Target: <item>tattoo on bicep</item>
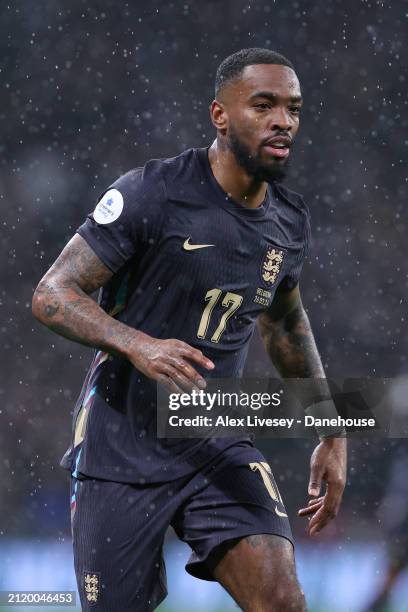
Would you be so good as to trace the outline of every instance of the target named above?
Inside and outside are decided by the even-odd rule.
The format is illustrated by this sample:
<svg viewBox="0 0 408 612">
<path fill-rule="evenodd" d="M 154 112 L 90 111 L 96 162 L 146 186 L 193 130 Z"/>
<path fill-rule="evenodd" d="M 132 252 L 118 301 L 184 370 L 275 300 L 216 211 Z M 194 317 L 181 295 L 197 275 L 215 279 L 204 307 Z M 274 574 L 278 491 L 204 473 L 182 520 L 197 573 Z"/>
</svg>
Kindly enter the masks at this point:
<svg viewBox="0 0 408 612">
<path fill-rule="evenodd" d="M 60 287 L 64 287 L 77 285 L 88 295 L 107 283 L 114 274 L 99 258 L 83 238 L 77 235 L 66 246 L 51 268 L 50 272 Z"/>
<path fill-rule="evenodd" d="M 99 348 L 103 350 L 116 351 L 119 355 L 132 341 L 132 330 L 113 318 L 100 307 L 89 295 L 109 281 L 113 274 L 98 258 L 78 235 L 78 240 L 72 240 L 40 283 L 36 290 L 33 300 L 33 311 L 35 315 L 41 322 L 60 335 L 79 342 L 85 345 Z"/>
</svg>

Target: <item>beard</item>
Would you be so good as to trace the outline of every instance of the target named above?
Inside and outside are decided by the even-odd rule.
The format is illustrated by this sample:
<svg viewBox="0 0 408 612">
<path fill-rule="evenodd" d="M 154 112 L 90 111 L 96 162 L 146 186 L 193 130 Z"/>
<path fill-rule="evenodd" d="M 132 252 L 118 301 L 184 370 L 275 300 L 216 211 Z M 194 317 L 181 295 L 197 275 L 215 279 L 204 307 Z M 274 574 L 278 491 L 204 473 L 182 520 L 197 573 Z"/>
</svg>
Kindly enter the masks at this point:
<svg viewBox="0 0 408 612">
<path fill-rule="evenodd" d="M 266 165 L 260 160 L 260 153 L 252 154 L 249 149 L 240 139 L 234 129 L 230 127 L 229 136 L 227 143 L 228 148 L 231 150 L 240 166 L 251 176 L 257 180 L 266 182 L 281 181 L 286 177 L 289 167 L 289 158 L 283 162 L 272 161 L 270 164 Z"/>
</svg>

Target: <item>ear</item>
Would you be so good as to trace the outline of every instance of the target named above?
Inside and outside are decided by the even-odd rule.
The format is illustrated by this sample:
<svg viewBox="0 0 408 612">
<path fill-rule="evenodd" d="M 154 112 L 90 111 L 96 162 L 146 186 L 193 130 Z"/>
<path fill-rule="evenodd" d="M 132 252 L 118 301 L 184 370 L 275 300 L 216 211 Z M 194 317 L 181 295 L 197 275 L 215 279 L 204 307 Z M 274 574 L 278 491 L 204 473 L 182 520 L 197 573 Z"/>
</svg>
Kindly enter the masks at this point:
<svg viewBox="0 0 408 612">
<path fill-rule="evenodd" d="M 228 125 L 228 115 L 223 104 L 217 100 L 213 100 L 210 106 L 210 114 L 211 120 L 215 128 L 219 131 L 224 135 L 225 135 Z"/>
</svg>

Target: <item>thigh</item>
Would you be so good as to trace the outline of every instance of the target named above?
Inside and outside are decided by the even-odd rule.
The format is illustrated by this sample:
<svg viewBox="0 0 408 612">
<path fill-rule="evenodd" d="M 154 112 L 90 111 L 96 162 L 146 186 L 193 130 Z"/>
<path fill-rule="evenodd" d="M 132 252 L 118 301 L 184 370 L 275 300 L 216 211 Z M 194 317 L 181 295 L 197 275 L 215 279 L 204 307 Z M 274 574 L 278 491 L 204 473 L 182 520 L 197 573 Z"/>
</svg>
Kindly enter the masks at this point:
<svg viewBox="0 0 408 612">
<path fill-rule="evenodd" d="M 297 579 L 295 565 L 293 548 L 290 542 L 281 537 L 269 534 L 260 534 L 245 537 L 236 541 L 231 541 L 220 547 L 219 554 L 219 560 L 213 571 L 214 577 L 231 595 L 243 611 L 248 612 L 286 611 L 302 612 L 306 610 L 303 594 Z"/>
<path fill-rule="evenodd" d="M 144 491 L 132 485 L 92 479 L 78 480 L 73 477 L 71 494 L 72 528 L 75 569 L 80 597 L 83 610 L 99 609 L 105 612 L 130 611 L 135 612 L 153 610 L 167 594 L 162 548 L 164 535 L 169 522 L 165 510 L 165 504 L 160 503 L 159 488 Z"/>
<path fill-rule="evenodd" d="M 226 457 L 216 466 L 198 475 L 190 485 L 192 491 L 187 502 L 177 514 L 173 525 L 179 537 L 190 545 L 193 551 L 186 568 L 188 572 L 197 577 L 214 581 L 214 568 L 223 553 L 223 544 L 251 535 L 268 534 L 279 536 L 283 546 L 292 551 L 292 536 L 288 517 L 271 470 L 260 452 L 253 448 L 250 456 L 237 458 L 231 465 Z"/>
</svg>

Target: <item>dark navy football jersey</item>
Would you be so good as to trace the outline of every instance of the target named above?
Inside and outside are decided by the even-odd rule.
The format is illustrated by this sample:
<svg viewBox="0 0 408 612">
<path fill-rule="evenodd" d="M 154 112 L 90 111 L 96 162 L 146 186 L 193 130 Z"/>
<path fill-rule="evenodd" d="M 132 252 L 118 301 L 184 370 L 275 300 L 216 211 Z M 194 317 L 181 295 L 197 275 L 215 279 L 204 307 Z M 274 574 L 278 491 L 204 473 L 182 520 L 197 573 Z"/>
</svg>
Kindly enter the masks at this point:
<svg viewBox="0 0 408 612">
<path fill-rule="evenodd" d="M 297 284 L 308 244 L 310 231 L 309 214 L 301 196 L 275 183 L 269 184 L 264 202 L 256 209 L 246 208 L 229 197 L 216 180 L 209 164 L 207 148 L 190 149 L 171 159 L 148 161 L 144 167 L 132 170 L 118 179 L 101 197 L 95 209 L 78 231 L 97 255 L 115 274 L 100 294 L 100 306 L 117 319 L 156 338 L 177 338 L 201 350 L 216 366 L 209 372 L 198 369 L 204 377 L 239 378 L 242 374 L 249 344 L 258 315 L 270 305 L 277 287 L 282 284 L 291 289 Z M 158 482 L 178 478 L 203 466 L 226 448 L 236 444 L 237 452 L 251 443 L 248 438 L 192 439 L 184 440 L 156 439 L 156 385 L 132 366 L 126 359 L 99 352 L 95 354 L 75 409 L 72 444 L 62 459 L 64 467 L 89 476 L 127 482 Z"/>
</svg>

